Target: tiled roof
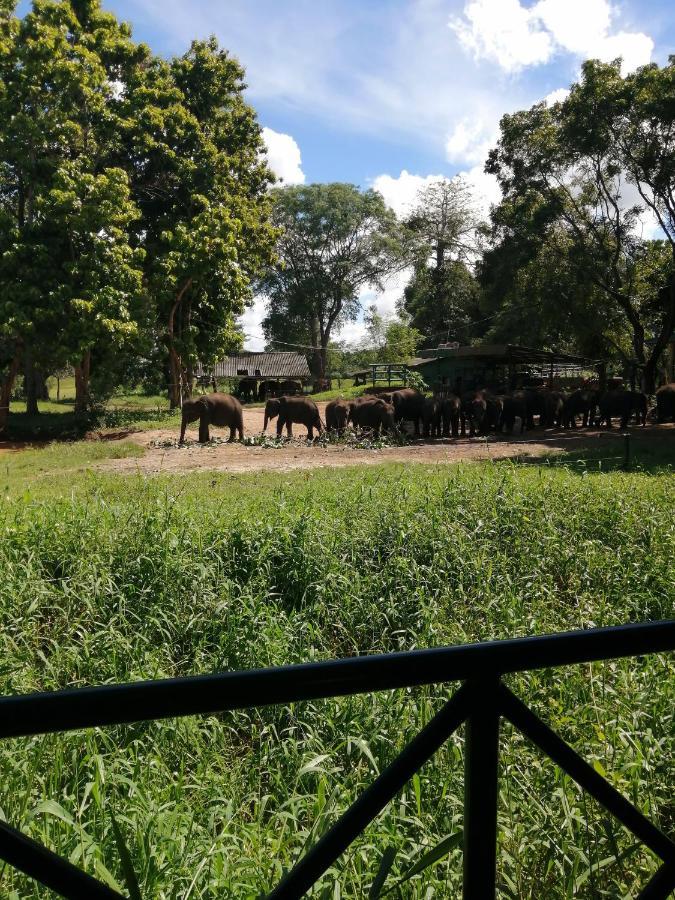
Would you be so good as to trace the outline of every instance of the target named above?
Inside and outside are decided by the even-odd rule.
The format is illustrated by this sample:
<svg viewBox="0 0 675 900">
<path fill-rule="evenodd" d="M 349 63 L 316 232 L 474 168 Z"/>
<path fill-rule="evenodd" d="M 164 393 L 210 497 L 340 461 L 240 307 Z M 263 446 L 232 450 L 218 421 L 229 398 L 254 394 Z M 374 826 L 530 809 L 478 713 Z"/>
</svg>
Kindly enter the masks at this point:
<svg viewBox="0 0 675 900">
<path fill-rule="evenodd" d="M 305 379 L 312 378 L 305 356 L 294 352 L 261 352 L 232 355 L 217 363 L 213 368 L 216 377 L 296 378 Z M 197 371 L 198 375 L 206 371 L 199 365 Z"/>
</svg>

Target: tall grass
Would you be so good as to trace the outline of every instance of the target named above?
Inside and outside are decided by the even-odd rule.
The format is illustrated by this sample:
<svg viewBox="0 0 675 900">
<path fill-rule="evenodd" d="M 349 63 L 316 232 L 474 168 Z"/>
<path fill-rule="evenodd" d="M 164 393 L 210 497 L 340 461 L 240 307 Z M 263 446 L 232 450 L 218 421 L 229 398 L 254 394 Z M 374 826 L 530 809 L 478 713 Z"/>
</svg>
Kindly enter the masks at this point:
<svg viewBox="0 0 675 900">
<path fill-rule="evenodd" d="M 675 601 L 675 495 L 672 477 L 620 473 L 582 476 L 560 469 L 480 465 L 448 468 L 400 467 L 245 477 L 214 474 L 145 480 L 90 476 L 86 487 L 65 497 L 19 496 L 5 500 L 0 511 L 0 679 L 4 694 L 179 675 L 464 642 L 673 616 Z M 1 743 L 0 815 L 101 878 L 126 889 L 114 820 L 130 853 L 143 898 L 258 897 L 319 836 L 428 719 L 454 686 L 441 686 Z M 505 726 L 502 738 L 499 825 L 500 892 L 505 898 L 632 897 L 656 868 L 656 861 L 522 738 Z M 673 798 L 675 667 L 665 656 L 655 656 L 510 677 L 507 683 L 666 831 L 675 831 Z M 452 897 L 460 892 L 463 735 L 457 733 L 323 879 L 315 897 L 365 897 L 385 856 L 393 861 L 382 890 L 393 897 Z M 22 899 L 48 895 L 7 867 L 0 872 L 0 895 Z M 414 863 L 445 839 L 447 853 L 414 875 Z"/>
</svg>

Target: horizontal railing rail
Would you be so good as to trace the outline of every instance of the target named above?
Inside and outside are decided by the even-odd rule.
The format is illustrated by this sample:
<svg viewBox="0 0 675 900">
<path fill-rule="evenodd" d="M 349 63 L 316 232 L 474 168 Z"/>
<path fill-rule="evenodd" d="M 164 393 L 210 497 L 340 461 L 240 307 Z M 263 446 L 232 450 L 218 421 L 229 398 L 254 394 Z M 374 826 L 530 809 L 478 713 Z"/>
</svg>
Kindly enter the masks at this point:
<svg viewBox="0 0 675 900">
<path fill-rule="evenodd" d="M 496 895 L 497 804 L 500 720 L 505 717 L 663 860 L 661 865 L 639 898 L 666 898 L 675 887 L 675 843 L 634 807 L 501 682 L 501 675 L 675 650 L 675 619 L 439 648 L 183 678 L 88 687 L 0 698 L 0 738 L 12 738 L 181 716 L 212 713 L 458 681 L 465 682 L 410 743 L 268 896 L 276 898 L 296 898 L 307 892 L 406 783 L 461 724 L 466 723 L 464 856 L 464 898 L 485 900 Z M 66 898 L 109 898 L 122 896 L 6 823 L 0 823 L 0 858 Z"/>
</svg>

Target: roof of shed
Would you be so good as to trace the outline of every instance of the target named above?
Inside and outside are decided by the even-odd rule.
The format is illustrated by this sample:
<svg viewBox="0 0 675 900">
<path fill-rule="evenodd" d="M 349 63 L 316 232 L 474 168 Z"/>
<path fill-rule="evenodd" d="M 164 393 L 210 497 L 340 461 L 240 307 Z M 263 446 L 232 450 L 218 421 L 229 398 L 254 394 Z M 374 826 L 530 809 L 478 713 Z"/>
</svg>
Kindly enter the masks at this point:
<svg viewBox="0 0 675 900">
<path fill-rule="evenodd" d="M 421 366 L 441 358 L 486 360 L 495 363 L 553 363 L 582 366 L 594 365 L 598 361 L 581 356 L 508 344 L 465 346 L 452 349 L 442 347 L 420 352 L 430 354 L 420 359 L 416 359 L 408 364 L 414 367 Z"/>
<path fill-rule="evenodd" d="M 247 353 L 231 355 L 214 365 L 212 369 L 216 377 L 289 378 L 310 379 L 311 375 L 305 355 L 292 352 L 260 352 L 258 353 Z M 199 365 L 197 375 L 205 370 Z"/>
</svg>

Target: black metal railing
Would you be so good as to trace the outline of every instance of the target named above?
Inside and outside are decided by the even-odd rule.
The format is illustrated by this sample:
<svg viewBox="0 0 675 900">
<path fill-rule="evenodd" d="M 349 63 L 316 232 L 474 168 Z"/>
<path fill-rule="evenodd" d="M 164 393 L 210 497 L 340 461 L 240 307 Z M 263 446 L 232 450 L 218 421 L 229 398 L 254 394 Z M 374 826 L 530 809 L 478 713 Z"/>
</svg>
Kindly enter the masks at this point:
<svg viewBox="0 0 675 900">
<path fill-rule="evenodd" d="M 377 655 L 267 669 L 68 690 L 0 698 L 0 738 L 28 736 L 155 719 L 209 713 L 455 681 L 464 682 L 441 709 L 270 893 L 270 898 L 301 898 L 462 723 L 466 723 L 464 806 L 464 899 L 485 900 L 496 897 L 496 869 L 499 732 L 501 718 L 507 719 L 660 858 L 661 864 L 638 898 L 666 898 L 675 888 L 675 843 L 614 788 L 502 683 L 501 676 L 511 673 L 675 650 L 675 620 L 398 653 Z M 67 898 L 121 898 L 118 893 L 9 825 L 0 822 L 0 859 Z"/>
</svg>

